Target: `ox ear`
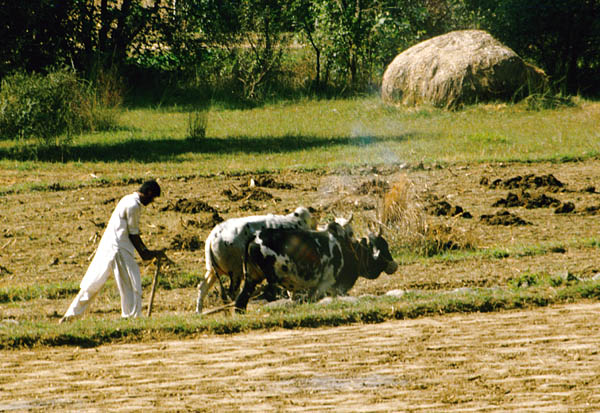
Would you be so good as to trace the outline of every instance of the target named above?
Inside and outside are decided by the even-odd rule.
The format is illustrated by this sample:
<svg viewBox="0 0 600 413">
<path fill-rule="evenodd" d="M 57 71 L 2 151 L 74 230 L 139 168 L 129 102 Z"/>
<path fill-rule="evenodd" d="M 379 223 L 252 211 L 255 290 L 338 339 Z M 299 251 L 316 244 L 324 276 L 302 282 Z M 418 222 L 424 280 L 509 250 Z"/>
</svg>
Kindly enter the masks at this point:
<svg viewBox="0 0 600 413">
<path fill-rule="evenodd" d="M 378 237 L 382 237 L 383 235 L 383 227 L 380 223 L 377 235 Z"/>
<path fill-rule="evenodd" d="M 352 213 L 351 211 L 350 216 L 347 221 L 347 225 L 348 224 L 352 221 L 353 217 L 353 211 Z"/>
</svg>

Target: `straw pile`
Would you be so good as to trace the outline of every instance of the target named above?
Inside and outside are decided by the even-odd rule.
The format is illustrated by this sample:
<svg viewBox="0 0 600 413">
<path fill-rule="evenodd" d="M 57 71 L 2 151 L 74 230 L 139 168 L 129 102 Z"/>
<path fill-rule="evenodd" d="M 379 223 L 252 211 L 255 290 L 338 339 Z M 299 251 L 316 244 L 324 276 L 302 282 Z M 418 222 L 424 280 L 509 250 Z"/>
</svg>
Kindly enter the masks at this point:
<svg viewBox="0 0 600 413">
<path fill-rule="evenodd" d="M 428 105 L 452 109 L 468 104 L 490 101 L 503 101 L 518 100 L 531 94 L 543 92 L 547 85 L 547 78 L 543 71 L 525 62 L 513 51 L 502 44 L 485 31 L 477 30 L 465 30 L 452 32 L 429 39 L 406 50 L 397 56 L 387 68 L 383 76 L 382 85 L 382 100 L 390 104 L 400 104 L 409 106 Z"/>
</svg>

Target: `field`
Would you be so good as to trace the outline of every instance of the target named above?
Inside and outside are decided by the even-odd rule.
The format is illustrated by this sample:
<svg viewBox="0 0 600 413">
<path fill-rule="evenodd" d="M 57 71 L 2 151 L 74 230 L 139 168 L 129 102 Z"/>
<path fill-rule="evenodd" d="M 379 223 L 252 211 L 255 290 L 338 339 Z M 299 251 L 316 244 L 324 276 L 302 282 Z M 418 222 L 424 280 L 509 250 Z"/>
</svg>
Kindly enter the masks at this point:
<svg viewBox="0 0 600 413">
<path fill-rule="evenodd" d="M 98 163 L 90 154 L 96 135 L 73 151 L 83 158 L 65 163 L 3 161 L 0 171 L 0 331 L 2 339 L 0 411 L 137 411 L 143 409 L 170 411 L 599 411 L 598 309 L 598 229 L 600 222 L 600 135 L 591 125 L 600 123 L 599 105 L 589 104 L 583 109 L 561 109 L 538 115 L 539 135 L 517 142 L 514 135 L 503 136 L 507 124 L 535 115 L 500 108 L 491 115 L 456 113 L 455 130 L 449 133 L 450 115 L 442 113 L 400 115 L 411 128 L 392 140 L 388 130 L 377 129 L 357 145 L 351 131 L 334 132 L 310 131 L 311 138 L 281 147 L 271 136 L 289 136 L 285 130 L 266 131 L 271 138 L 221 131 L 213 124 L 214 136 L 209 142 L 217 153 L 183 150 L 186 141 L 176 136 L 168 160 L 152 155 Z M 364 304 L 301 305 L 282 308 L 259 301 L 251 302 L 247 316 L 218 313 L 200 318 L 194 314 L 197 282 L 204 273 L 203 241 L 218 220 L 241 215 L 289 212 L 299 205 L 310 206 L 321 222 L 352 214 L 356 234 L 365 236 L 370 223 L 380 221 L 384 193 L 400 182 L 409 182 L 413 191 L 411 203 L 430 228 L 440 230 L 432 240 L 441 245 L 432 253 L 416 252 L 402 237 L 402 225 L 389 223 L 383 228 L 399 266 L 397 273 L 372 280 L 360 279 L 350 293 Z M 150 248 L 166 247 L 173 263 L 163 268 L 151 320 L 121 321 L 117 289 L 111 280 L 83 320 L 60 326 L 56 323 L 73 298 L 110 213 L 121 196 L 134 191 L 147 176 L 158 177 L 165 193 L 142 213 L 142 237 Z M 149 149 L 157 151 L 171 141 L 143 131 L 133 112 L 125 121 L 139 125 L 121 132 L 149 136 Z M 280 313 L 297 314 L 299 328 L 280 328 L 291 321 L 261 325 Z M 143 263 L 146 304 L 155 263 Z M 204 307 L 221 306 L 218 288 L 213 288 Z M 331 313 L 358 310 L 357 322 Z M 445 145 L 454 133 L 456 146 L 436 148 L 434 135 Z M 225 150 L 228 133 L 238 137 L 229 142 L 240 149 Z M 110 144 L 121 153 L 129 150 L 126 142 Z M 401 297 L 385 298 L 386 292 L 401 290 Z M 261 148 L 243 152 L 243 146 L 255 143 Z M 225 111 L 217 114 L 221 119 L 232 115 Z M 534 128 L 514 133 L 528 135 Z"/>
</svg>

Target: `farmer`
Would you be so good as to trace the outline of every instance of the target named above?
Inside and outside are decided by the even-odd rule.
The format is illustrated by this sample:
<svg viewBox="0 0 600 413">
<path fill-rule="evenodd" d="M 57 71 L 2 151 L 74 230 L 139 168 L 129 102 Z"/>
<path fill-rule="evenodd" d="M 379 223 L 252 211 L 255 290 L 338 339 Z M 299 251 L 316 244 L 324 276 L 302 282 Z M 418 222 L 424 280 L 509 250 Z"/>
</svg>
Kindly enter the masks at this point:
<svg viewBox="0 0 600 413">
<path fill-rule="evenodd" d="M 135 259 L 134 248 L 143 260 L 149 260 L 155 257 L 165 257 L 164 250 L 148 250 L 144 244 L 139 234 L 139 225 L 141 206 L 150 204 L 154 199 L 160 195 L 161 189 L 156 181 L 152 180 L 143 183 L 137 191 L 122 198 L 114 210 L 98 246 L 95 255 L 86 272 L 81 282 L 79 292 L 62 318 L 59 323 L 72 319 L 83 313 L 96 296 L 111 274 L 114 274 L 121 299 L 121 314 L 123 318 L 140 316 L 142 303 L 142 290 L 140 269 Z"/>
</svg>

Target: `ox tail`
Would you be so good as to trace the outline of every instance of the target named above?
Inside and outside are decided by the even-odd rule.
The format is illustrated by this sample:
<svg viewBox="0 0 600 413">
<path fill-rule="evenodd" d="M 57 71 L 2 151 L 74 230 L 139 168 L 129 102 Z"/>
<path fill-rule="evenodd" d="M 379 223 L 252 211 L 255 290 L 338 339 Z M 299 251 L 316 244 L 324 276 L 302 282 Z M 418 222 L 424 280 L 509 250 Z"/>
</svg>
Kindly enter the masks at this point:
<svg viewBox="0 0 600 413">
<path fill-rule="evenodd" d="M 207 269 L 212 268 L 219 283 L 221 295 L 223 302 L 227 302 L 233 299 L 229 295 L 226 290 L 221 279 L 220 274 L 228 274 L 221 269 L 218 265 L 213 253 L 212 249 L 209 245 L 207 256 Z"/>
<path fill-rule="evenodd" d="M 246 279 L 246 276 L 248 272 L 248 261 L 249 259 L 248 248 L 253 239 L 251 236 L 250 239 L 245 243 L 243 259 L 242 263 L 242 267 L 244 280 Z"/>
</svg>

